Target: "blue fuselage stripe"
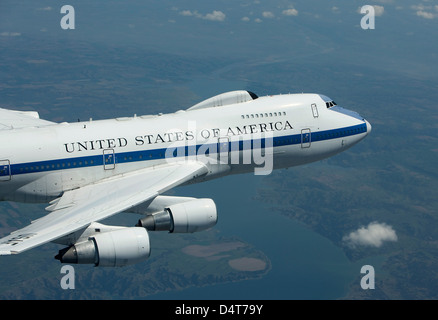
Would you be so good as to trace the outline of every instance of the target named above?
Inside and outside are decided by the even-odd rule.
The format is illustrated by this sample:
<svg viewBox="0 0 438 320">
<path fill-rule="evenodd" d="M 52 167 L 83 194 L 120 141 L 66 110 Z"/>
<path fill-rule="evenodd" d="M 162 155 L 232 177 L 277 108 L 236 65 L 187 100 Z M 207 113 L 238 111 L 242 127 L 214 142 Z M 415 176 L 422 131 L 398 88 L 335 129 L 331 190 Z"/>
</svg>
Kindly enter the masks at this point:
<svg viewBox="0 0 438 320">
<path fill-rule="evenodd" d="M 0 170 L 0 176 L 10 175 L 17 175 L 31 173 L 44 172 L 69 169 L 117 164 L 151 160 L 158 160 L 166 158 L 166 152 L 169 148 L 154 149 L 105 154 L 53 160 L 46 160 L 33 162 L 13 164 L 10 165 L 10 170 Z M 272 140 L 272 147 L 296 145 L 304 143 L 312 143 L 345 137 L 361 134 L 368 130 L 365 122 L 362 124 L 343 128 L 307 133 L 290 135 L 275 137 Z M 201 147 L 206 149 L 204 154 L 208 155 L 210 150 L 221 150 L 221 146 L 217 144 L 176 147 L 172 152 L 172 157 L 196 155 Z M 265 148 L 266 142 L 266 138 L 261 138 L 248 141 L 234 141 L 228 142 L 227 151 L 242 151 L 246 149 L 261 148 Z"/>
</svg>

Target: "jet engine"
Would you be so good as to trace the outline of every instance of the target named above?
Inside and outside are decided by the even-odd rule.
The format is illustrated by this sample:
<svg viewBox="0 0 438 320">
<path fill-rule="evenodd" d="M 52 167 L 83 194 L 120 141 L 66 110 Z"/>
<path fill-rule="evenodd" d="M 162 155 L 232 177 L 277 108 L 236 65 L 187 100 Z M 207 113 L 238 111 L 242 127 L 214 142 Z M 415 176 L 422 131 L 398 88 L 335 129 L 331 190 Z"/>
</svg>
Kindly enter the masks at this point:
<svg viewBox="0 0 438 320">
<path fill-rule="evenodd" d="M 147 216 L 139 220 L 137 225 L 145 228 L 150 231 L 168 231 L 171 233 L 191 233 L 208 229 L 214 226 L 217 222 L 217 213 L 216 206 L 213 200 L 209 199 L 195 199 L 166 206 L 164 210 Z"/>
<path fill-rule="evenodd" d="M 59 253 L 55 258 L 59 260 L 63 263 L 84 264 L 92 264 L 103 267 L 120 267 L 140 262 L 147 259 L 150 254 L 150 246 L 149 237 L 146 229 L 135 227 L 130 228 L 121 228 L 117 230 L 100 233 L 90 236 L 87 240 L 78 243 L 59 251 Z"/>
</svg>

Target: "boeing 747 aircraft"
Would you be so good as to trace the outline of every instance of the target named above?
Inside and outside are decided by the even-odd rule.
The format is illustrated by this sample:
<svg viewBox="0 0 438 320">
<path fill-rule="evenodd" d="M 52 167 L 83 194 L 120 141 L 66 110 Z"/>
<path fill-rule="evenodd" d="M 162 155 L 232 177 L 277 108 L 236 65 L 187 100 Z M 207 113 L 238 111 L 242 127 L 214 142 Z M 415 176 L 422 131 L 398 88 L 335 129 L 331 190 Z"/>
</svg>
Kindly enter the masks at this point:
<svg viewBox="0 0 438 320">
<path fill-rule="evenodd" d="M 250 91 L 232 91 L 210 98 L 187 109 L 173 113 L 72 123 L 56 123 L 40 119 L 38 113 L 0 109 L 0 200 L 37 203 L 49 203 L 46 209 L 49 213 L 0 240 L 0 255 L 17 254 L 49 242 L 54 242 L 64 246 L 55 257 L 63 263 L 92 264 L 96 266 L 124 266 L 146 260 L 150 254 L 149 231 L 159 230 L 177 233 L 189 233 L 208 229 L 217 223 L 217 210 L 213 200 L 162 195 L 167 191 L 181 185 L 200 182 L 230 174 L 244 173 L 267 174 L 275 169 L 300 165 L 323 159 L 342 152 L 365 138 L 371 130 L 371 125 L 357 113 L 340 107 L 328 97 L 318 94 L 290 94 L 259 97 Z M 137 212 L 140 218 L 134 227 L 126 227 L 103 225 L 99 221 L 121 212 Z"/>
</svg>

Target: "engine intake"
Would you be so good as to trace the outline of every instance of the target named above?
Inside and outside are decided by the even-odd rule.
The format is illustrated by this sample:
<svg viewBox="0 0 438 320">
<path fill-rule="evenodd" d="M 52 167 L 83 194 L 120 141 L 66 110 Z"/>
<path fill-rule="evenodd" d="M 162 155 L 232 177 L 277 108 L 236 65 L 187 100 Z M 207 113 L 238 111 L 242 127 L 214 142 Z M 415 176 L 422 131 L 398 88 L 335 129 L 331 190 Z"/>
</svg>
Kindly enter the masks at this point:
<svg viewBox="0 0 438 320">
<path fill-rule="evenodd" d="M 150 254 L 150 246 L 149 237 L 145 228 L 124 228 L 95 235 L 83 242 L 77 243 L 60 251 L 55 258 L 59 260 L 63 263 L 84 264 L 92 264 L 103 267 L 120 267 L 140 262 L 146 260 Z"/>
<path fill-rule="evenodd" d="M 162 211 L 145 217 L 139 220 L 137 226 L 143 227 L 150 231 L 168 231 L 171 233 L 191 233 L 205 230 L 214 226 L 217 222 L 217 213 L 216 206 L 213 200 L 209 199 L 196 199 L 190 201 L 174 204 L 167 207 Z"/>
</svg>

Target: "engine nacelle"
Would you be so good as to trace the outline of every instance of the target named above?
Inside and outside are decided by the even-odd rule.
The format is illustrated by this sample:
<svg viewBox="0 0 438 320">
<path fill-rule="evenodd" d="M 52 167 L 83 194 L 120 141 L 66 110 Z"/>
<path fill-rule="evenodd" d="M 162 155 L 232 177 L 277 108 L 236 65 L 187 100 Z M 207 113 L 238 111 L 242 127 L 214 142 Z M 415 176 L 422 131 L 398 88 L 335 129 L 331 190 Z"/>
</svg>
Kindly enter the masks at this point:
<svg viewBox="0 0 438 320">
<path fill-rule="evenodd" d="M 197 199 L 189 201 L 175 204 L 166 207 L 163 211 L 150 215 L 149 215 L 142 219 L 140 219 L 137 225 L 145 228 L 150 231 L 168 231 L 171 233 L 191 233 L 205 230 L 214 226 L 217 222 L 217 210 L 214 201 L 210 199 Z"/>
<path fill-rule="evenodd" d="M 149 237 L 146 229 L 134 227 L 132 228 L 123 228 L 118 230 L 106 232 L 94 235 L 88 238 L 88 240 L 78 243 L 72 246 L 59 251 L 59 253 L 55 258 L 59 260 L 63 263 L 86 264 L 94 264 L 95 266 L 110 267 L 119 267 L 137 263 L 146 260 L 150 254 L 150 246 Z"/>
</svg>

